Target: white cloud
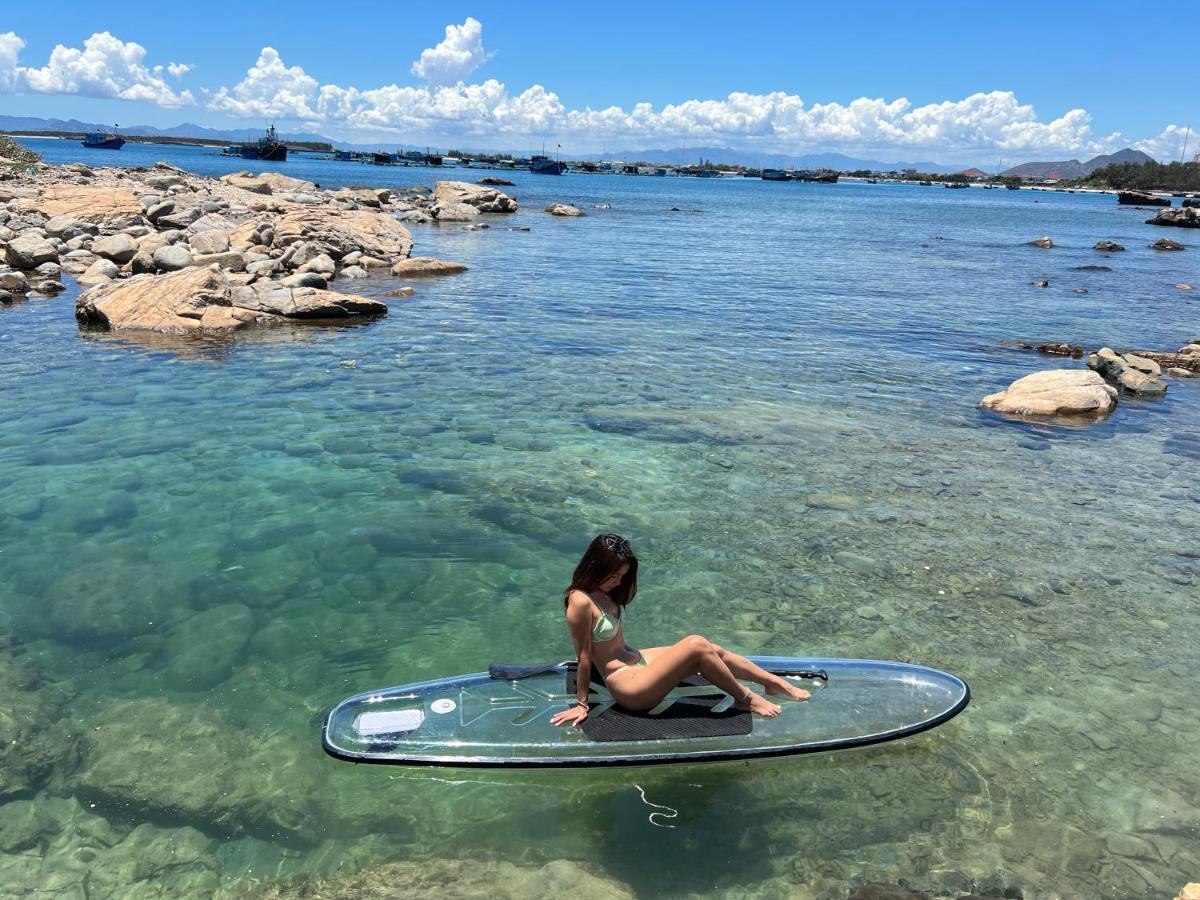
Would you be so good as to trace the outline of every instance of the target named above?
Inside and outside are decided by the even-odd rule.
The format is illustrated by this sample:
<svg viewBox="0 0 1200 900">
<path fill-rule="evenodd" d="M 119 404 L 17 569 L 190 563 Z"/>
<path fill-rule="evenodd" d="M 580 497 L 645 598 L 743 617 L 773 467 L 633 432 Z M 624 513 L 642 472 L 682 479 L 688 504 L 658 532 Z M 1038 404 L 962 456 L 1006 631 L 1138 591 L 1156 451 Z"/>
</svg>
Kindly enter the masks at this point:
<svg viewBox="0 0 1200 900">
<path fill-rule="evenodd" d="M 39 68 L 17 66 L 17 56 L 26 44 L 14 33 L 0 34 L 0 90 L 9 93 L 53 93 L 150 102 L 162 107 L 179 107 L 193 105 L 195 101 L 190 91 L 174 92 L 163 79 L 161 67 L 148 68 L 143 63 L 146 49 L 135 42 L 125 42 L 106 32 L 98 32 L 87 38 L 82 49 L 56 45 L 46 65 Z"/>
<path fill-rule="evenodd" d="M 276 50 L 265 46 L 254 66 L 247 71 L 245 78 L 231 89 L 222 87 L 208 103 L 208 108 L 241 117 L 260 118 L 287 118 L 305 120 L 316 120 L 317 116 L 310 104 L 318 91 L 318 82 L 299 67 L 287 67 Z"/>
<path fill-rule="evenodd" d="M 1170 124 L 1156 137 L 1132 142 L 1126 141 L 1118 146 L 1131 146 L 1148 154 L 1156 159 L 1164 161 L 1179 161 L 1182 157 L 1184 162 L 1190 162 L 1200 150 L 1200 138 L 1195 130 L 1189 127 Z M 1114 137 L 1120 138 L 1120 134 Z"/>
<path fill-rule="evenodd" d="M 489 58 L 483 47 L 481 22 L 469 16 L 462 25 L 446 25 L 444 40 L 432 48 L 425 49 L 418 60 L 411 65 L 412 74 L 433 85 L 450 85 L 463 81 Z"/>
<path fill-rule="evenodd" d="M 0 93 L 13 93 L 17 90 L 18 78 L 17 74 L 18 70 L 17 62 L 21 50 L 26 46 L 24 40 L 11 31 L 0 35 Z"/>
<path fill-rule="evenodd" d="M 171 63 L 167 66 L 167 70 L 171 76 L 177 79 L 182 78 L 183 75 L 192 70 L 193 66 L 187 64 Z"/>
<path fill-rule="evenodd" d="M 1021 103 L 1011 91 L 995 91 L 918 106 L 905 98 L 859 98 L 846 103 L 806 103 L 800 96 L 783 92 L 756 94 L 736 92 L 720 99 L 693 99 L 657 107 L 645 102 L 623 107 L 569 109 L 554 92 L 538 83 L 516 94 L 495 79 L 467 84 L 465 77 L 485 60 L 480 22 L 470 18 L 462 26 L 448 25 L 444 42 L 422 54 L 412 70 L 429 83 L 361 88 L 319 83 L 299 66 L 288 67 L 274 49 L 267 47 L 239 84 L 216 91 L 208 108 L 242 117 L 291 119 L 336 133 L 385 133 L 411 142 L 472 140 L 482 146 L 513 146 L 520 139 L 557 140 L 575 151 L 596 150 L 602 145 L 636 147 L 650 141 L 736 145 L 748 149 L 797 154 L 817 149 L 859 153 L 896 152 L 993 155 L 1010 163 L 1029 158 L 1052 159 L 1109 152 L 1133 141 L 1119 134 L 1094 135 L 1089 113 L 1075 108 L 1049 120 L 1041 119 L 1032 105 Z M 1158 137 L 1136 144 L 1157 157 L 1178 153 L 1178 135 L 1170 129 Z"/>
</svg>

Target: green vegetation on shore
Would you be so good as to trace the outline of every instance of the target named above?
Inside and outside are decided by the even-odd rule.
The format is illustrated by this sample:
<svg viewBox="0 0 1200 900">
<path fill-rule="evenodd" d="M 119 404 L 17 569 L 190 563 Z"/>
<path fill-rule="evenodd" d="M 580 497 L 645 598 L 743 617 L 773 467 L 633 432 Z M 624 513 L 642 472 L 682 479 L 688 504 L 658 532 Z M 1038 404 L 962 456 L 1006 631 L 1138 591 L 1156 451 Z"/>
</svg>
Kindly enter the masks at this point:
<svg viewBox="0 0 1200 900">
<path fill-rule="evenodd" d="M 12 167 L 23 167 L 40 162 L 41 158 L 39 154 L 24 147 L 6 135 L 0 135 L 0 160 L 4 160 L 3 164 Z"/>
<path fill-rule="evenodd" d="M 1123 190 L 1156 190 L 1189 192 L 1200 191 L 1200 163 L 1195 162 L 1187 163 L 1173 162 L 1166 164 L 1155 162 L 1138 164 L 1114 164 L 1097 169 L 1089 176 L 1076 182 L 1083 185 Z"/>
</svg>

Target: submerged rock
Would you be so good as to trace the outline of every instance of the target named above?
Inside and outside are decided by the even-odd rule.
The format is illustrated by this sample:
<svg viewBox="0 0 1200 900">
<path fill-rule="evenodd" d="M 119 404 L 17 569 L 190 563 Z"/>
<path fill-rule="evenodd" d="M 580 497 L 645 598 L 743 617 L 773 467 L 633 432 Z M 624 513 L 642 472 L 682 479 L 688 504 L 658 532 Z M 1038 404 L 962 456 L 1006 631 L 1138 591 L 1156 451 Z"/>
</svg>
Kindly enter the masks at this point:
<svg viewBox="0 0 1200 900">
<path fill-rule="evenodd" d="M 1111 240 L 1099 240 L 1094 246 L 1095 250 L 1103 252 L 1123 252 L 1125 247 Z"/>
<path fill-rule="evenodd" d="M 1050 249 L 1055 246 L 1053 240 L 1048 236 L 1043 236 L 1043 237 L 1030 241 L 1029 245 L 1045 249 Z"/>
<path fill-rule="evenodd" d="M 467 271 L 469 267 L 460 263 L 429 257 L 413 257 L 396 263 L 391 269 L 392 275 L 413 277 L 455 274 Z"/>
<path fill-rule="evenodd" d="M 1117 391 L 1094 371 L 1057 369 L 1032 373 L 1012 383 L 1007 389 L 984 397 L 979 404 L 984 408 L 1017 416 L 1071 416 L 1101 418 L 1110 413 L 1117 403 Z"/>
<path fill-rule="evenodd" d="M 1163 238 L 1148 246 L 1152 249 L 1164 251 L 1179 251 L 1185 249 L 1184 245 L 1167 238 Z"/>
<path fill-rule="evenodd" d="M 552 203 L 545 208 L 545 212 L 555 216 L 566 217 L 579 217 L 584 215 L 584 212 L 573 205 L 560 203 Z"/>
<path fill-rule="evenodd" d="M 461 859 L 432 858 L 390 863 L 339 874 L 301 876 L 262 885 L 261 900 L 282 900 L 294 897 L 309 897 L 330 900 L 422 900 L 429 897 L 487 897 L 493 900 L 525 900 L 530 897 L 559 898 L 572 897 L 581 900 L 632 900 L 636 895 L 628 886 L 607 876 L 593 873 L 577 862 L 561 859 L 541 865 L 519 865 L 509 861 L 474 857 Z"/>
<path fill-rule="evenodd" d="M 75 756 L 77 739 L 67 720 L 61 719 L 61 709 L 70 696 L 60 687 L 45 684 L 40 675 L 27 661 L 15 655 L 16 648 L 5 635 L 0 634 L 0 728 L 0 804 L 8 796 L 42 789 L 55 770 L 63 766 Z M 9 852 L 20 849 L 25 839 L 13 828 L 10 805 L 4 805 L 4 813 L 0 817 L 0 851 Z"/>
</svg>

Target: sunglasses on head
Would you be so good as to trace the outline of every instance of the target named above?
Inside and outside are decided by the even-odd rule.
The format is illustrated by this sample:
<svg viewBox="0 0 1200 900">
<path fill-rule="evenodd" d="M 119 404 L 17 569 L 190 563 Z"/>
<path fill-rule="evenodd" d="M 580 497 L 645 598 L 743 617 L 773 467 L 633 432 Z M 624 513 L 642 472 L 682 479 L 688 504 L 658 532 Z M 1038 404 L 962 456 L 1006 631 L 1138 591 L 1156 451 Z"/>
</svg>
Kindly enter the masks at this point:
<svg viewBox="0 0 1200 900">
<path fill-rule="evenodd" d="M 601 535 L 601 540 L 604 546 L 610 551 L 623 557 L 632 555 L 632 550 L 628 541 L 619 535 L 611 534 Z"/>
</svg>

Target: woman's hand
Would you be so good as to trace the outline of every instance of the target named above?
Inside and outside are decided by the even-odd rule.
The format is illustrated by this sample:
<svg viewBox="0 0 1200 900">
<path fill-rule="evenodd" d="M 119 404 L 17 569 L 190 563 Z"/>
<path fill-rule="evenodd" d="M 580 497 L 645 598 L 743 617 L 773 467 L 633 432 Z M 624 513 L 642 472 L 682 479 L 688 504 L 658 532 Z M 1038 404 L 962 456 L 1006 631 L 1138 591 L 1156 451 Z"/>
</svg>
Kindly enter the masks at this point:
<svg viewBox="0 0 1200 900">
<path fill-rule="evenodd" d="M 586 719 L 588 714 L 588 708 L 584 705 L 575 705 L 554 715 L 550 720 L 552 725 L 560 726 L 563 725 L 578 725 Z"/>
</svg>

